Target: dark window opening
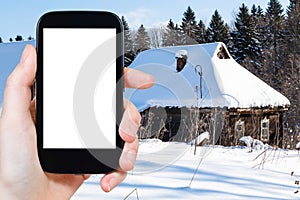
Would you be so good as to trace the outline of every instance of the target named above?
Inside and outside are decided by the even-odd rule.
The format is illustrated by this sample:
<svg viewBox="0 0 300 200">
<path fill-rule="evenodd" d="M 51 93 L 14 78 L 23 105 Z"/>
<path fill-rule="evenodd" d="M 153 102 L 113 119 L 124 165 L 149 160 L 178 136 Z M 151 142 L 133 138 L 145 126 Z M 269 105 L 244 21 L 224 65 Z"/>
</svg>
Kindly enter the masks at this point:
<svg viewBox="0 0 300 200">
<path fill-rule="evenodd" d="M 219 49 L 219 52 L 217 54 L 218 58 L 221 59 L 230 59 L 230 57 L 228 53 L 222 45 Z"/>
<path fill-rule="evenodd" d="M 184 66 L 185 67 L 187 60 L 184 58 L 177 58 L 177 62 L 176 67 L 177 72 L 181 72 L 179 71 L 183 70 Z"/>
</svg>

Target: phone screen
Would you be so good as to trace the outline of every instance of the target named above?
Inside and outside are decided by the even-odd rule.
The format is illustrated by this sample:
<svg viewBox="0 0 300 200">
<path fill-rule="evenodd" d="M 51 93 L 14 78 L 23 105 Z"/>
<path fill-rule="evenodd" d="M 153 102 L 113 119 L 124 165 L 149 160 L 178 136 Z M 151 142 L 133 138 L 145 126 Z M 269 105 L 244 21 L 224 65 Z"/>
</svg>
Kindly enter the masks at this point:
<svg viewBox="0 0 300 200">
<path fill-rule="evenodd" d="M 43 149 L 116 149 L 116 125 L 115 112 L 116 102 L 115 98 L 116 78 L 116 28 L 43 28 L 43 35 L 43 116 Z M 102 63 L 107 63 L 107 55 L 113 56 L 108 65 Z M 97 78 L 97 82 L 90 82 L 90 79 L 94 79 Z M 96 71 L 93 69 L 101 69 Z M 90 92 L 86 91 L 93 90 Z"/>
</svg>

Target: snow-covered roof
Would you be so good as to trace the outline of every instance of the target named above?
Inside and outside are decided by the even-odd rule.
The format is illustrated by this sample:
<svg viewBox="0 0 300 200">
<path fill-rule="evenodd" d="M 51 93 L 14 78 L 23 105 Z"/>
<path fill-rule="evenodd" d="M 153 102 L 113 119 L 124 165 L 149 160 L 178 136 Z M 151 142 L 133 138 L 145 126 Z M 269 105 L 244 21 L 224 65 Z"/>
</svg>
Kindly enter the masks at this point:
<svg viewBox="0 0 300 200">
<path fill-rule="evenodd" d="M 137 107 L 140 112 L 150 107 L 160 106 L 163 107 L 217 107 L 240 108 L 263 107 L 287 107 L 290 103 L 288 99 L 237 63 L 231 56 L 223 43 L 213 43 L 185 46 L 168 47 L 148 50 L 141 52 L 129 67 L 143 71 L 152 75 L 155 77 L 155 84 L 152 88 L 144 90 L 125 89 L 125 97 L 131 100 Z M 182 71 L 176 72 L 176 53 L 181 50 L 187 50 L 187 63 Z M 220 53 L 222 54 L 225 59 L 220 59 Z"/>
<path fill-rule="evenodd" d="M 6 84 L 6 80 L 8 76 L 13 70 L 17 64 L 18 64 L 22 54 L 22 52 L 26 44 L 30 44 L 35 45 L 35 41 L 31 41 L 21 42 L 1 43 L 0 46 L 0 111 L 3 99 L 4 88 Z"/>
</svg>

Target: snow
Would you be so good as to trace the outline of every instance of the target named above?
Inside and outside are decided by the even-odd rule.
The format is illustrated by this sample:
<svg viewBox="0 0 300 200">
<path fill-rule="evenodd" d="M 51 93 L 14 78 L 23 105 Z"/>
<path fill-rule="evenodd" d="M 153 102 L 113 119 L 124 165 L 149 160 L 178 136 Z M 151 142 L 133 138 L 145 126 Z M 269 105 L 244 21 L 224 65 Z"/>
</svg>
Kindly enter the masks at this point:
<svg viewBox="0 0 300 200">
<path fill-rule="evenodd" d="M 209 132 L 204 132 L 202 133 L 195 139 L 193 140 L 188 144 L 195 145 L 195 141 L 196 139 L 196 145 L 199 145 L 202 141 L 206 140 L 205 139 L 209 141 L 210 137 L 210 136 Z"/>
<path fill-rule="evenodd" d="M 154 153 L 160 151 L 168 145 L 168 143 L 165 143 L 158 139 L 141 139 L 139 145 L 140 145 L 139 154 L 141 155 L 145 154 Z"/>
<path fill-rule="evenodd" d="M 4 89 L 6 84 L 6 80 L 9 75 L 13 70 L 18 63 L 22 54 L 22 52 L 24 48 L 27 44 L 30 44 L 35 45 L 35 41 L 28 41 L 24 42 L 18 42 L 4 43 L 0 43 L 0 110 L 1 112 L 3 97 Z"/>
<path fill-rule="evenodd" d="M 300 149 L 300 143 L 299 141 L 296 145 L 296 149 Z"/>
<path fill-rule="evenodd" d="M 258 150 L 254 150 L 250 154 L 248 148 L 239 146 L 233 147 L 214 146 L 196 147 L 196 155 L 194 155 L 194 146 L 181 143 L 177 143 L 169 142 L 166 144 L 158 140 L 147 140 L 140 143 L 140 151 L 143 155 L 139 154 L 137 162 L 137 168 L 130 172 L 123 183 L 109 193 L 104 193 L 99 186 L 99 181 L 102 175 L 94 175 L 83 184 L 72 199 L 77 200 L 116 199 L 123 199 L 128 195 L 128 199 L 159 199 L 163 200 L 168 199 L 268 199 L 300 199 L 299 194 L 294 194 L 298 187 L 294 183 L 296 178 L 290 175 L 292 171 L 296 175 L 300 175 L 300 158 L 298 151 L 292 150 L 272 149 Z M 180 156 L 173 162 L 161 168 L 161 163 L 164 159 L 168 159 L 171 153 L 175 153 Z M 165 146 L 173 146 L 170 149 L 160 148 L 161 150 L 155 152 L 156 160 L 151 156 L 145 154 L 149 149 L 152 153 L 157 144 Z M 199 163 L 201 164 L 191 184 L 191 180 Z M 151 168 L 153 171 L 142 171 L 142 167 Z"/>
<path fill-rule="evenodd" d="M 152 88 L 144 90 L 126 89 L 125 94 L 126 98 L 130 99 L 137 107 L 140 112 L 150 107 L 160 106 L 165 107 L 218 107 L 239 108 L 262 107 L 273 107 L 280 106 L 285 107 L 290 104 L 289 100 L 257 77 L 241 66 L 230 56 L 230 59 L 218 59 L 217 53 L 222 46 L 227 51 L 224 43 L 211 43 L 198 45 L 167 47 L 148 50 L 140 53 L 134 61 L 129 67 L 143 71 L 153 75 L 155 78 L 155 84 Z M 175 57 L 177 51 L 187 51 L 187 64 L 181 72 L 176 73 L 176 62 Z M 200 85 L 202 85 L 202 99 L 200 93 Z M 200 83 L 200 75 L 202 71 L 202 83 Z"/>
<path fill-rule="evenodd" d="M 266 148 L 270 148 L 271 147 L 267 144 L 264 144 L 262 141 L 255 139 L 253 141 L 253 149 L 258 150 L 262 150 Z"/>
<path fill-rule="evenodd" d="M 266 149 L 271 148 L 268 144 L 264 144 L 262 141 L 255 139 L 254 139 L 250 136 L 244 136 L 239 139 L 239 140 L 244 142 L 248 148 L 253 148 L 255 150 L 262 150 Z"/>
<path fill-rule="evenodd" d="M 244 142 L 246 145 L 246 146 L 250 148 L 251 147 L 253 142 L 253 138 L 250 136 L 244 136 L 239 139 L 239 140 Z"/>
</svg>

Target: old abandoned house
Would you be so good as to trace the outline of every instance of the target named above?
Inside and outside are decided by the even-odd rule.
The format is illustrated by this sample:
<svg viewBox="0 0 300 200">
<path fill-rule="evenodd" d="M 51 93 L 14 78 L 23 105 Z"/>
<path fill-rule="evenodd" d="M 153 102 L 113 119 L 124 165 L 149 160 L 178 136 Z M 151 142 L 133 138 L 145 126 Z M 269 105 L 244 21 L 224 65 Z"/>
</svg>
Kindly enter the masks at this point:
<svg viewBox="0 0 300 200">
<path fill-rule="evenodd" d="M 281 146 L 283 135 L 283 114 L 288 108 L 290 104 L 289 100 L 236 62 L 231 56 L 222 42 L 196 45 L 168 47 L 148 50 L 140 53 L 129 67 L 151 74 L 155 77 L 155 84 L 152 88 L 144 90 L 126 89 L 125 96 L 135 104 L 143 116 L 141 128 L 139 132 L 139 138 L 159 138 L 165 141 L 181 141 L 188 142 L 203 132 L 207 132 L 211 135 L 210 142 L 225 145 L 234 145 L 238 143 L 240 137 L 248 135 L 267 143 Z"/>
</svg>

